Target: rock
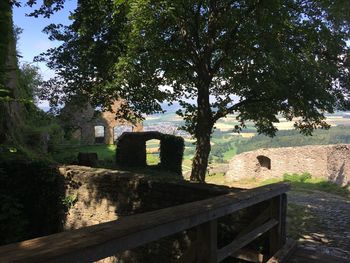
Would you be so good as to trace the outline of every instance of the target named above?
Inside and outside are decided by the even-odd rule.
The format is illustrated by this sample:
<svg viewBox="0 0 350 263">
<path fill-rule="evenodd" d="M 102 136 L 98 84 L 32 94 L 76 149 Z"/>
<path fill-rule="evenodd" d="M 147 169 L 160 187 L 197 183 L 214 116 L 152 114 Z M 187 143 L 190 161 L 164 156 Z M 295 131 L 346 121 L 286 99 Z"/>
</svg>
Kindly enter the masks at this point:
<svg viewBox="0 0 350 263">
<path fill-rule="evenodd" d="M 78 164 L 84 166 L 94 167 L 96 166 L 98 162 L 98 158 L 97 153 L 83 153 L 79 152 L 78 157 Z"/>
</svg>

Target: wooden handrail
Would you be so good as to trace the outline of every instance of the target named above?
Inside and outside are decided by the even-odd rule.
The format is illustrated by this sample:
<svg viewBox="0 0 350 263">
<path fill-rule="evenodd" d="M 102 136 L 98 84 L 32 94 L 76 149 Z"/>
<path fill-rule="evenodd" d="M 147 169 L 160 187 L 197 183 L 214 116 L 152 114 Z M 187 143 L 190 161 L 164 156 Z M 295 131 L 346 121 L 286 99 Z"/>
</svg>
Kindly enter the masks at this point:
<svg viewBox="0 0 350 263">
<path fill-rule="evenodd" d="M 193 227 L 206 223 L 248 207 L 281 195 L 288 191 L 290 187 L 287 183 L 279 183 L 246 190 L 235 193 L 229 193 L 221 196 L 154 211 L 121 218 L 115 221 L 100 224 L 25 241 L 0 247 L 0 262 L 89 262 L 99 260 L 114 255 L 119 252 L 134 248 Z M 275 221 L 269 221 L 268 225 L 270 228 Z M 257 234 L 253 231 L 252 235 Z"/>
</svg>

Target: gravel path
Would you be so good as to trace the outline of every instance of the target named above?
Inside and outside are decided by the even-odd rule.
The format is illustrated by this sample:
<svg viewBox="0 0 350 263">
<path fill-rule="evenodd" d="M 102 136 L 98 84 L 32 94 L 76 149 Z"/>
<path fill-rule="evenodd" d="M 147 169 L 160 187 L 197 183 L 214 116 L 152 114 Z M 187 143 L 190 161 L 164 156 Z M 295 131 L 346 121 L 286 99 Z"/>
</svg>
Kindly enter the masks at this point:
<svg viewBox="0 0 350 263">
<path fill-rule="evenodd" d="M 295 225 L 295 233 L 297 233 L 297 237 L 303 246 L 308 249 L 315 250 L 316 252 L 325 253 L 331 255 L 350 259 L 350 201 L 342 197 L 335 195 L 319 191 L 308 191 L 302 192 L 292 191 L 288 193 L 288 201 L 292 207 L 303 210 L 300 217 L 299 225 Z"/>
</svg>

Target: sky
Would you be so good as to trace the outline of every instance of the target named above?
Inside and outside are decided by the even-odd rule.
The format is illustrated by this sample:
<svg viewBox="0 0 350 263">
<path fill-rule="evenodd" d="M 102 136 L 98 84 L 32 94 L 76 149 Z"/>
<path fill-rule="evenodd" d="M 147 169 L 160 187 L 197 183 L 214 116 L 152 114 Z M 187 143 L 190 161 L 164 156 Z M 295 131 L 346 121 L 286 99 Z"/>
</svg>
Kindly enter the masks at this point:
<svg viewBox="0 0 350 263">
<path fill-rule="evenodd" d="M 21 63 L 33 63 L 33 58 L 48 49 L 59 45 L 59 42 L 54 42 L 49 40 L 47 35 L 41 31 L 44 27 L 52 23 L 60 23 L 66 25 L 70 24 L 69 16 L 76 6 L 76 0 L 67 0 L 64 9 L 58 12 L 49 18 L 37 17 L 39 18 L 29 17 L 25 15 L 29 13 L 34 9 L 27 6 L 18 7 L 14 7 L 13 12 L 13 20 L 15 25 L 23 29 L 23 33 L 20 36 L 17 46 L 19 53 L 22 57 L 19 59 Z M 46 80 L 53 76 L 55 73 L 48 69 L 44 63 L 35 63 L 40 68 L 42 76 Z M 44 101 L 41 101 L 38 106 L 44 109 L 48 109 L 48 103 Z"/>
</svg>

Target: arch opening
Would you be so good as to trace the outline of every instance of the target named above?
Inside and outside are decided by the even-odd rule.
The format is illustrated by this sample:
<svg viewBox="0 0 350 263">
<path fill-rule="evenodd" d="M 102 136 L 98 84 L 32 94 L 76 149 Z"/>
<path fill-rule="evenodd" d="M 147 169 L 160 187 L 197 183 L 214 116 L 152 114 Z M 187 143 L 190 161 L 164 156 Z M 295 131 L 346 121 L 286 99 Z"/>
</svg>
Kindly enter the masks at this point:
<svg viewBox="0 0 350 263">
<path fill-rule="evenodd" d="M 271 170 L 271 159 L 269 157 L 262 155 L 258 155 L 260 156 L 257 156 L 258 161 L 261 168 L 267 168 L 265 169 Z"/>
<path fill-rule="evenodd" d="M 101 125 L 97 125 L 99 126 L 94 126 L 95 143 L 105 143 L 105 127 Z"/>
<path fill-rule="evenodd" d="M 152 166 L 161 164 L 160 163 L 160 141 L 161 140 L 157 139 L 146 140 L 146 164 Z"/>
</svg>

